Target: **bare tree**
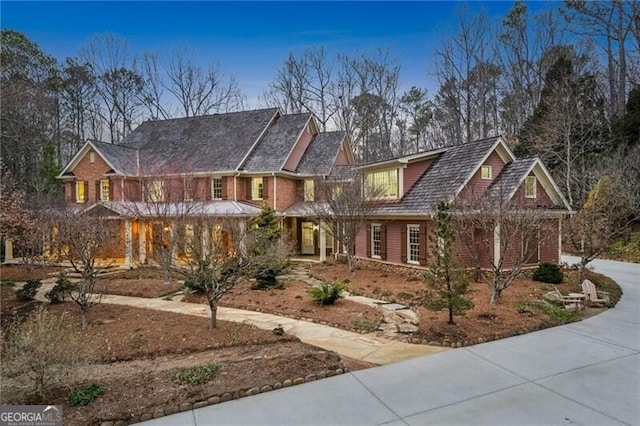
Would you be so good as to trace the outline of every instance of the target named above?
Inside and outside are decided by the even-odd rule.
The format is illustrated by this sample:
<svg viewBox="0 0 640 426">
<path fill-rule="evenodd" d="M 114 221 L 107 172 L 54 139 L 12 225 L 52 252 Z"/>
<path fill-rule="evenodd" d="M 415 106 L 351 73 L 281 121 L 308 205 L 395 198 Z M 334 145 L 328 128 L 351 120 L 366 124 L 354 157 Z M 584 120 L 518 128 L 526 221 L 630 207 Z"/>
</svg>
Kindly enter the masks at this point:
<svg viewBox="0 0 640 426">
<path fill-rule="evenodd" d="M 221 63 L 213 61 L 206 67 L 198 66 L 198 55 L 194 49 L 184 48 L 176 48 L 160 56 L 156 54 L 147 54 L 143 57 L 141 74 L 144 76 L 145 86 L 141 94 L 142 102 L 154 118 L 190 117 L 238 110 L 243 106 L 244 98 L 236 80 L 223 72 Z M 178 104 L 174 112 L 172 105 Z"/>
<path fill-rule="evenodd" d="M 70 297 L 79 307 L 81 318 L 81 329 L 87 329 L 87 314 L 90 309 L 101 301 L 101 294 L 94 294 L 97 275 L 110 265 L 118 255 L 118 248 L 121 244 L 118 238 L 118 222 L 112 220 L 96 211 L 87 211 L 71 207 L 63 209 L 51 211 L 50 222 L 56 233 L 56 238 L 61 259 L 70 262 L 73 268 L 81 277 L 79 282 L 74 284 Z M 102 258 L 104 262 L 98 262 Z"/>
<path fill-rule="evenodd" d="M 478 195 L 471 195 L 455 203 L 453 209 L 454 225 L 457 237 L 469 254 L 478 271 L 487 268 L 489 273 L 479 275 L 491 289 L 490 304 L 498 304 L 503 291 L 510 286 L 525 266 L 537 252 L 539 244 L 544 243 L 546 236 L 554 234 L 545 231 L 549 229 L 557 229 L 557 220 L 552 220 L 541 210 L 514 199 L 509 199 L 508 194 L 500 188 L 498 190 Z"/>
<path fill-rule="evenodd" d="M 598 173 L 601 177 L 589 192 L 586 200 L 581 209 L 565 221 L 566 233 L 572 246 L 580 255 L 579 272 L 580 281 L 584 280 L 584 269 L 588 263 L 597 257 L 618 238 L 625 234 L 632 223 L 640 219 L 640 189 L 637 184 L 640 174 L 640 153 L 636 150 L 628 152 L 621 149 L 609 159 L 605 161 Z"/>
<path fill-rule="evenodd" d="M 374 200 L 380 196 L 382 189 L 366 183 L 362 174 L 357 169 L 349 167 L 337 169 L 328 177 L 317 179 L 314 184 L 319 201 L 312 204 L 315 215 L 323 222 L 327 224 L 329 231 L 333 236 L 344 248 L 350 272 L 355 272 L 355 264 L 354 260 L 356 237 L 369 220 L 376 207 Z"/>
</svg>

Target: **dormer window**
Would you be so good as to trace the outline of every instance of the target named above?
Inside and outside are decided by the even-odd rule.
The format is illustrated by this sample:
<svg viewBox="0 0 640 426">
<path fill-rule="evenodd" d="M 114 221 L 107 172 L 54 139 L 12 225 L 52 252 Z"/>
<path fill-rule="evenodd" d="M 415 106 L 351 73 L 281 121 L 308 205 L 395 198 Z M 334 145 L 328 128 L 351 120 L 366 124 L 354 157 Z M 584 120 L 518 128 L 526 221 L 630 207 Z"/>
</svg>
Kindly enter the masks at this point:
<svg viewBox="0 0 640 426">
<path fill-rule="evenodd" d="M 368 198 L 387 199 L 391 199 L 398 198 L 398 169 L 393 169 L 391 170 L 386 170 L 373 172 L 365 174 L 365 182 L 366 186 L 365 190 L 367 194 Z"/>
<path fill-rule="evenodd" d="M 492 178 L 492 166 L 490 165 L 482 165 L 481 168 L 481 179 L 486 180 L 491 180 Z"/>
<path fill-rule="evenodd" d="M 535 176 L 528 176 L 525 180 L 525 189 L 524 187 L 525 194 L 525 198 L 529 198 L 534 199 L 537 197 L 537 181 Z"/>
</svg>

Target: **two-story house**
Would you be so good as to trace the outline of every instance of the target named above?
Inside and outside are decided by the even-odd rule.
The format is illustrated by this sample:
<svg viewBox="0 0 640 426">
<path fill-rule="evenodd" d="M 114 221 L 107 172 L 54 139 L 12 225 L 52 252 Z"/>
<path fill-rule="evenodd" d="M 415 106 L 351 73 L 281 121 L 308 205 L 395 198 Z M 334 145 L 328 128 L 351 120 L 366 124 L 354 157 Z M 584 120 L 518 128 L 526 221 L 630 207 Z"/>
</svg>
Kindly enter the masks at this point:
<svg viewBox="0 0 640 426">
<path fill-rule="evenodd" d="M 119 224 L 122 249 L 120 255 L 125 265 L 146 262 L 167 225 L 158 221 L 159 209 L 144 207 L 161 204 L 167 208 L 196 215 L 248 218 L 256 216 L 264 204 L 270 206 L 281 215 L 283 225 L 289 230 L 300 254 L 317 254 L 322 258 L 333 251 L 334 244 L 330 235 L 322 232 L 318 221 L 286 210 L 297 202 L 311 202 L 315 199 L 314 182 L 317 178 L 328 175 L 334 166 L 353 164 L 353 158 L 345 132 L 320 132 L 312 114 L 282 114 L 277 108 L 144 122 L 119 145 L 90 141 L 81 148 L 59 176 L 64 182 L 67 204 L 102 209 Z"/>
<path fill-rule="evenodd" d="M 536 210 L 543 218 L 545 236 L 522 245 L 527 252 L 527 264 L 537 264 L 542 262 L 559 263 L 561 251 L 561 229 L 562 219 L 571 209 L 543 163 L 537 158 L 517 159 L 502 137 L 498 136 L 361 166 L 365 181 L 385 189 L 376 201 L 378 205 L 369 225 L 361 230 L 356 241 L 356 257 L 373 261 L 410 266 L 428 265 L 432 251 L 429 236 L 434 230 L 433 219 L 438 203 L 443 201 L 453 205 L 481 195 L 488 191 L 505 203 L 517 200 L 519 205 Z M 497 229 L 494 238 L 489 239 L 489 244 L 479 250 L 479 262 L 487 269 L 492 258 L 494 262 L 504 255 L 507 269 L 516 253 L 499 253 L 497 248 L 502 237 Z M 474 265 L 468 251 L 459 240 L 455 245 L 458 258 L 467 266 Z M 512 244 L 514 250 L 520 250 L 519 244 Z"/>
</svg>

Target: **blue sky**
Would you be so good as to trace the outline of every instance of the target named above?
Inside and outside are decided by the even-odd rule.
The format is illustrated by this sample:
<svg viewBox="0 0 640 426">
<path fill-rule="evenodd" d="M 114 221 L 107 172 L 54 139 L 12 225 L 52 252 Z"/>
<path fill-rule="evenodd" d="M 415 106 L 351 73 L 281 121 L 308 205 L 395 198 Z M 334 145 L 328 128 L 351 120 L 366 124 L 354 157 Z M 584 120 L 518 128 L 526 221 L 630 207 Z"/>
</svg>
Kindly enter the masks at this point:
<svg viewBox="0 0 640 426">
<path fill-rule="evenodd" d="M 163 49 L 168 46 L 185 45 L 196 48 L 204 62 L 215 59 L 221 62 L 225 70 L 236 78 L 252 102 L 274 76 L 277 68 L 291 51 L 298 52 L 315 45 L 323 45 L 329 53 L 340 52 L 349 53 L 374 49 L 378 46 L 387 47 L 401 59 L 403 86 L 435 87 L 431 75 L 434 51 L 445 35 L 455 31 L 450 27 L 455 21 L 455 11 L 461 2 L 179 2 L 1 2 L 1 28 L 10 28 L 21 32 L 40 45 L 43 50 L 59 59 L 76 55 L 88 38 L 97 33 L 111 32 L 127 38 L 134 53 Z M 469 2 L 471 10 L 485 8 L 490 17 L 500 19 L 514 2 Z M 550 5 L 539 1 L 530 5 L 533 10 Z"/>
</svg>

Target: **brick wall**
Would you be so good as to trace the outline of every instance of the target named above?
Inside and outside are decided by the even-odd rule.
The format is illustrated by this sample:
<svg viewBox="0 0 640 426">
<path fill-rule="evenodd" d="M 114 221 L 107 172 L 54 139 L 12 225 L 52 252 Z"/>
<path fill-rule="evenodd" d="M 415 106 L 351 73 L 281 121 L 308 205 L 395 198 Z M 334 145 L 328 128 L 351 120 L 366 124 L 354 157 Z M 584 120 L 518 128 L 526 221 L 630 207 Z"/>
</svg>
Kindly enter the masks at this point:
<svg viewBox="0 0 640 426">
<path fill-rule="evenodd" d="M 85 190 L 87 197 L 86 203 L 89 204 L 95 203 L 99 198 L 96 192 L 96 182 L 104 178 L 105 173 L 111 170 L 108 164 L 103 160 L 101 156 L 92 149 L 90 149 L 82 158 L 72 171 L 76 181 L 84 181 L 88 182 Z M 65 198 L 73 203 L 76 203 L 75 196 L 75 186 L 70 182 L 65 185 L 65 194 L 72 197 Z M 90 162 L 91 154 L 93 154 L 94 162 Z"/>
</svg>

